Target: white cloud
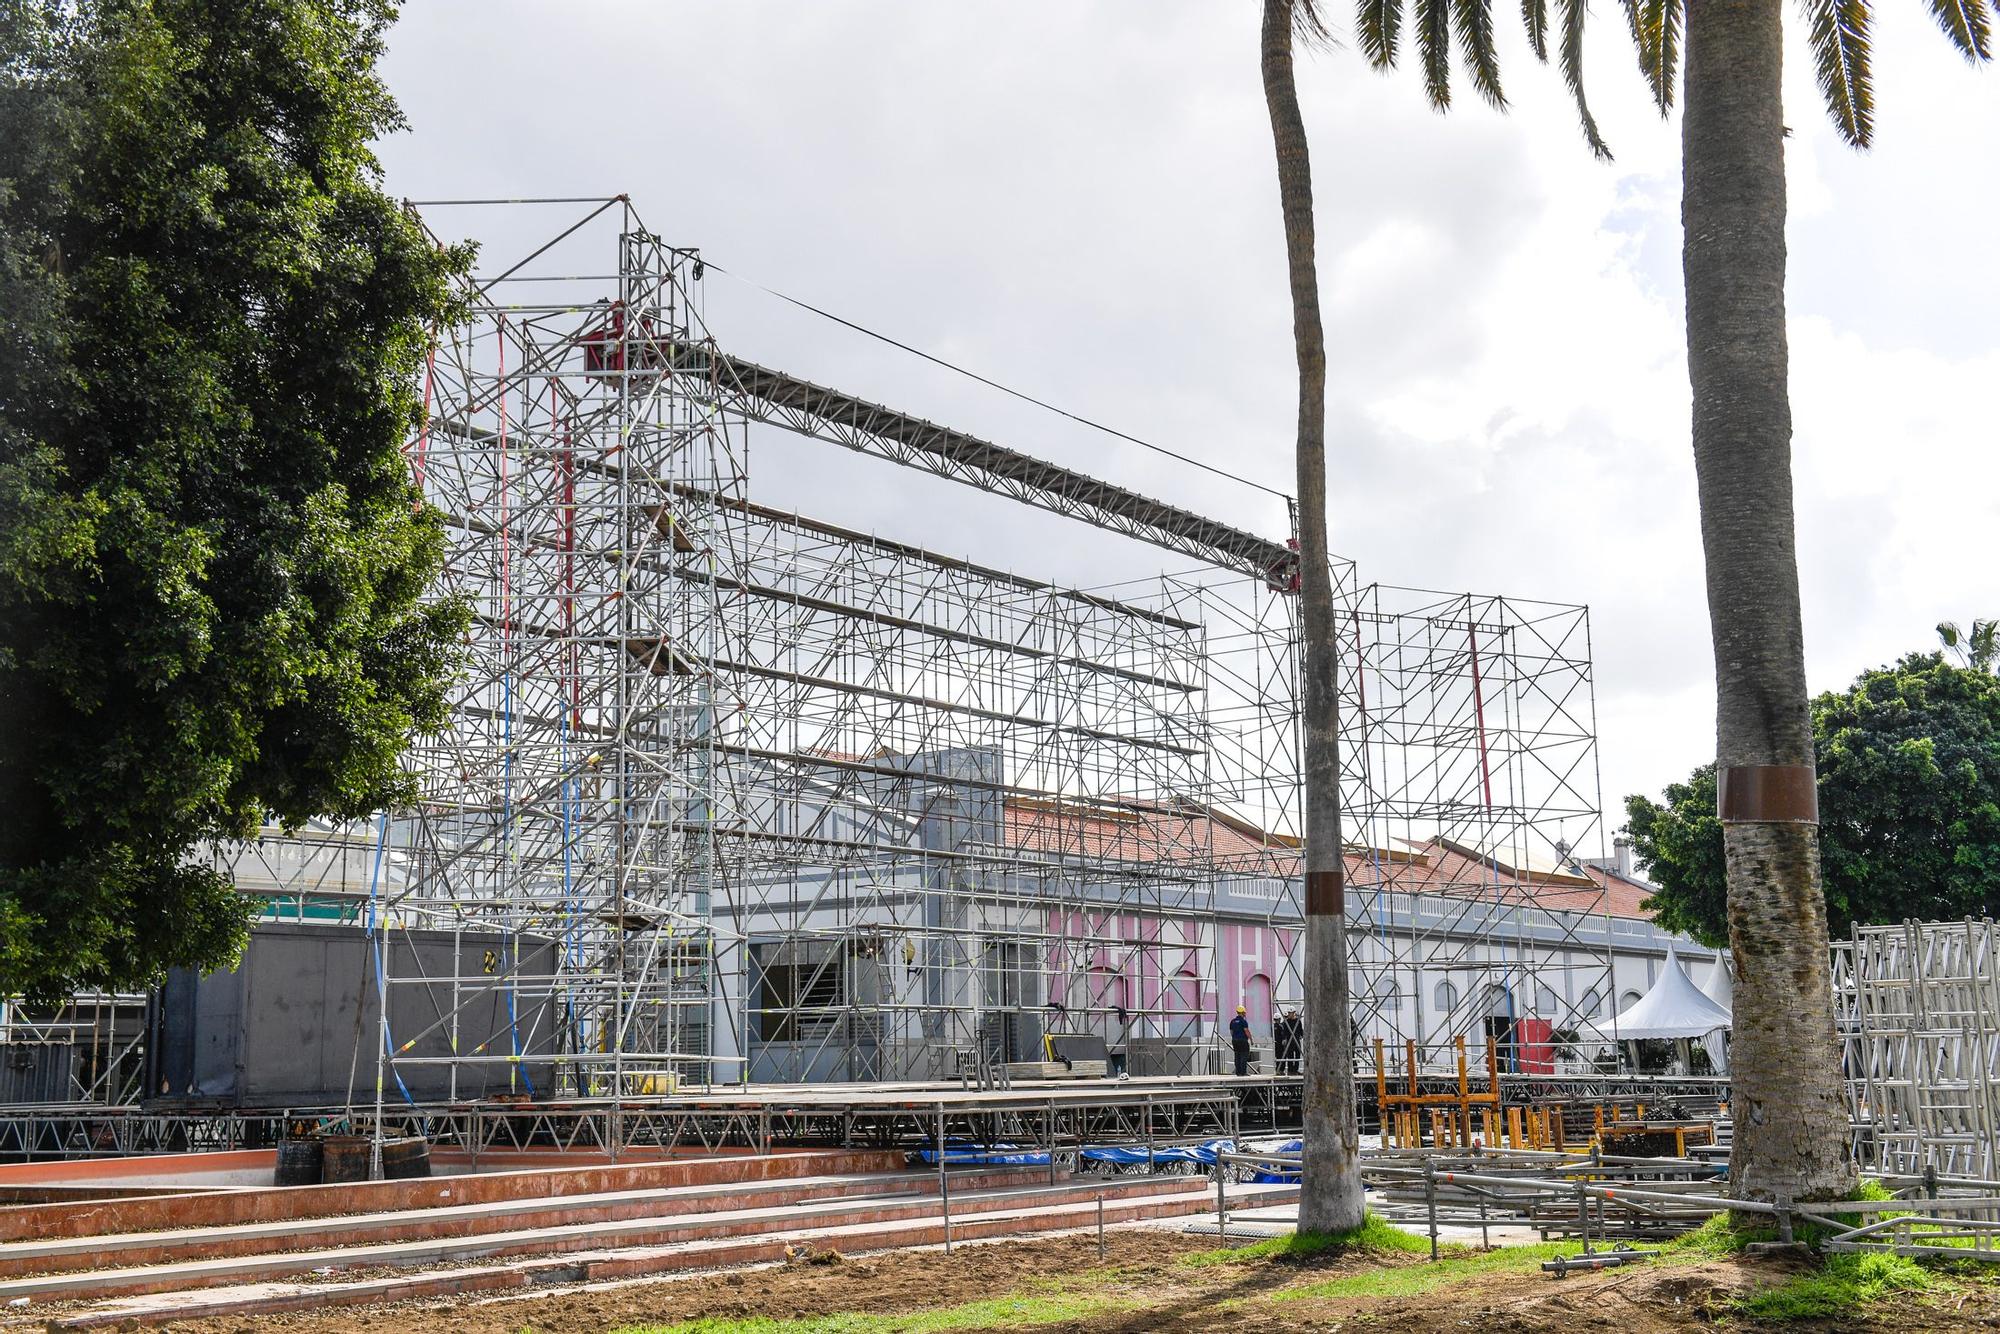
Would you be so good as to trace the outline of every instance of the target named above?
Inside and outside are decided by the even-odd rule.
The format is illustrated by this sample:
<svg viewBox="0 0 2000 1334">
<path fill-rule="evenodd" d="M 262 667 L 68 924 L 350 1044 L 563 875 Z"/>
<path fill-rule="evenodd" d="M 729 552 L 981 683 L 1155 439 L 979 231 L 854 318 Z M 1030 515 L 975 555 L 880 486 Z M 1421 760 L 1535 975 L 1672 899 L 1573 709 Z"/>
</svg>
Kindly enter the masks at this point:
<svg viewBox="0 0 2000 1334">
<path fill-rule="evenodd" d="M 653 227 L 734 269 L 1127 430 L 1289 490 L 1293 388 L 1284 264 L 1251 4 L 1180 0 L 1137 6 L 445 3 L 411 6 L 392 36 L 388 75 L 415 128 L 383 147 L 393 189 L 414 197 L 630 192 Z M 1710 753 L 1709 661 L 1680 338 L 1677 122 L 1662 122 L 1644 97 L 1615 11 L 1604 10 L 1588 48 L 1594 105 L 1620 159 L 1591 162 L 1559 82 L 1509 36 L 1507 116 L 1467 103 L 1446 118 L 1429 113 L 1410 70 L 1383 79 L 1345 49 L 1303 63 L 1331 349 L 1335 542 L 1374 579 L 1591 603 L 1607 806 L 1678 776 Z M 2000 614 L 1987 569 L 1996 509 L 1992 394 L 2000 379 L 2000 267 L 1988 259 L 2000 188 L 1990 164 L 2000 72 L 1965 70 L 1918 11 L 1877 10 L 1878 149 L 1858 156 L 1834 140 L 1796 44 L 1788 69 L 1791 283 L 1800 547 L 1812 683 L 1822 689 L 1926 641 L 1937 618 Z M 1274 532 L 1283 521 L 1275 502 L 1026 408 L 801 315 L 742 286 L 713 280 L 709 313 L 725 339 L 748 354 Z M 1052 518 L 973 525 L 974 501 L 935 486 L 911 503 L 908 476 L 802 450 L 777 498 L 1033 572 L 1089 580 L 1097 549 Z"/>
</svg>

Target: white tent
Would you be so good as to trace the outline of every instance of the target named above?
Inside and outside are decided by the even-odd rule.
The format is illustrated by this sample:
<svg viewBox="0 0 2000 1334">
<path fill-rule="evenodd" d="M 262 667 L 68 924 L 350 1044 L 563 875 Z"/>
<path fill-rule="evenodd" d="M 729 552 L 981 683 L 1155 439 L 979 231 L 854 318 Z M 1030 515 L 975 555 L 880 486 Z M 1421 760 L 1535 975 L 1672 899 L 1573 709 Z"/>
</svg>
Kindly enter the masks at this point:
<svg viewBox="0 0 2000 1334">
<path fill-rule="evenodd" d="M 1688 976 L 1670 945 L 1664 968 L 1647 993 L 1618 1014 L 1614 1022 L 1595 1026 L 1600 1035 L 1624 1041 L 1669 1038 L 1699 1038 L 1731 1026 L 1731 1011 L 1704 994 Z"/>
<path fill-rule="evenodd" d="M 1733 1012 L 1733 979 L 1728 966 L 1728 955 L 1718 952 L 1711 969 L 1709 979 L 1702 987 L 1703 993 L 1724 1009 Z M 1704 1036 L 1701 1040 L 1713 1070 L 1719 1073 L 1727 1073 L 1727 1032 L 1719 1029 Z"/>
<path fill-rule="evenodd" d="M 1670 944 L 1664 968 L 1647 993 L 1618 1014 L 1614 1021 L 1585 1026 L 1591 1042 L 1627 1042 L 1651 1039 L 1679 1039 L 1688 1042 L 1715 1037 L 1703 1043 L 1717 1072 L 1726 1072 L 1726 1049 L 1720 1039 L 1733 1022 L 1730 1009 L 1718 1004 L 1692 982 Z M 1681 1047 L 1681 1062 L 1688 1060 L 1687 1047 Z"/>
</svg>

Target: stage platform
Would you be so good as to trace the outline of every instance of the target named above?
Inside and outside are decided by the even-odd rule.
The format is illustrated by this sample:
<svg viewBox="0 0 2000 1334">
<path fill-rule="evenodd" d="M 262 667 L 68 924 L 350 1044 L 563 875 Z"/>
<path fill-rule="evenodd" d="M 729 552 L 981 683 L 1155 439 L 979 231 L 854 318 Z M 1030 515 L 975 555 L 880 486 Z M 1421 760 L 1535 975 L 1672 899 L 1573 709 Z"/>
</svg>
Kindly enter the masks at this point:
<svg viewBox="0 0 2000 1334">
<path fill-rule="evenodd" d="M 547 1151 L 607 1154 L 737 1148 L 768 1152 L 797 1147 L 920 1148 L 943 1139 L 1059 1150 L 1088 1144 L 1165 1145 L 1297 1124 L 1300 1079 L 1253 1075 L 1242 1079 L 1208 1076 L 1043 1080 L 981 1090 L 954 1083 L 867 1083 L 712 1086 L 666 1095 L 612 1099 L 490 1099 L 473 1103 L 384 1101 L 380 1117 L 385 1133 L 417 1133 L 476 1162 L 484 1154 Z M 66 1104 L 0 1106 L 0 1162 L 256 1148 L 317 1129 L 370 1134 L 377 1118 L 375 1106 L 247 1109 L 191 1105 L 102 1107 Z"/>
<path fill-rule="evenodd" d="M 492 1154 L 589 1152 L 616 1158 L 627 1154 L 745 1149 L 767 1152 L 796 1148 L 923 1148 L 940 1138 L 1061 1150 L 1088 1144 L 1145 1146 L 1247 1134 L 1283 1134 L 1299 1127 L 1303 1083 L 1297 1076 L 1249 1075 L 1022 1081 L 1005 1088 L 968 1088 L 956 1082 L 717 1085 L 667 1095 L 616 1099 L 504 1099 L 450 1103 L 383 1102 L 380 1118 L 386 1133 L 418 1133 L 473 1162 Z M 247 1109 L 177 1105 L 20 1104 L 0 1107 L 0 1163 L 269 1147 L 288 1134 L 325 1130 L 370 1134 L 376 1121 L 374 1106 Z M 1630 1101 L 1665 1107 L 1674 1098 L 1708 1109 L 1726 1095 L 1726 1079 L 1581 1074 L 1504 1076 L 1503 1102 L 1533 1107 L 1555 1101 Z M 1356 1080 L 1364 1130 L 1375 1126 L 1373 1074 Z M 1426 1074 L 1420 1083 L 1443 1090 L 1450 1078 Z"/>
</svg>

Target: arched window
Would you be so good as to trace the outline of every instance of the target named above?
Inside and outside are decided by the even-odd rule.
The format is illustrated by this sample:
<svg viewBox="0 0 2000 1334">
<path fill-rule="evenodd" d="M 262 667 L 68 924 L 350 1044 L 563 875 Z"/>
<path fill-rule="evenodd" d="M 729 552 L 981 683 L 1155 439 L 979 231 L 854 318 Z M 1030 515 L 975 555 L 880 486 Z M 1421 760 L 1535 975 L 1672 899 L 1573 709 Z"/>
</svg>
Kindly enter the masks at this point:
<svg viewBox="0 0 2000 1334">
<path fill-rule="evenodd" d="M 1636 990 L 1627 990 L 1620 995 L 1618 1011 L 1623 1012 L 1642 998 L 1642 994 Z"/>
<path fill-rule="evenodd" d="M 1594 1020 L 1599 1017 L 1602 1004 L 1602 999 L 1596 989 L 1592 988 L 1586 991 L 1577 1011 L 1579 1017 L 1588 1020 Z"/>
<path fill-rule="evenodd" d="M 1268 1031 L 1271 1023 L 1273 995 L 1271 979 L 1263 973 L 1255 973 L 1245 980 L 1245 1003 L 1253 1029 L 1260 1032 Z"/>
<path fill-rule="evenodd" d="M 1455 1009 L 1458 1002 L 1458 989 L 1448 980 L 1438 982 L 1434 994 L 1435 1009 L 1439 1015 L 1448 1015 Z"/>
<path fill-rule="evenodd" d="M 1108 967 L 1099 965 L 1088 970 L 1088 1008 L 1095 1009 L 1130 1008 L 1130 989 L 1128 980 Z"/>
<path fill-rule="evenodd" d="M 1402 1000 L 1398 983 L 1393 980 L 1386 980 L 1381 983 L 1379 994 L 1379 1009 L 1385 1013 L 1400 1012 Z"/>
</svg>

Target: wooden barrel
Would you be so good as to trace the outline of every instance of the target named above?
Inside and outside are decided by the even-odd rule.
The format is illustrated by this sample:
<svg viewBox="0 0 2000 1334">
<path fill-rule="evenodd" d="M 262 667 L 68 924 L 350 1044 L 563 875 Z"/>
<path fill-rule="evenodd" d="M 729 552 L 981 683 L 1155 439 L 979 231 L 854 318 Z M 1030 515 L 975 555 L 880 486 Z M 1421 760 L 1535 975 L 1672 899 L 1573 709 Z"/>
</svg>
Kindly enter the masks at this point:
<svg viewBox="0 0 2000 1334">
<path fill-rule="evenodd" d="M 429 1142 L 419 1135 L 404 1138 L 385 1140 L 382 1145 L 382 1169 L 384 1179 L 428 1178 L 430 1174 Z"/>
<path fill-rule="evenodd" d="M 283 1139 L 277 1149 L 274 1184 L 280 1187 L 319 1184 L 322 1178 L 323 1160 L 323 1145 L 321 1140 L 307 1137 Z"/>
<path fill-rule="evenodd" d="M 325 1183 L 341 1183 L 364 1182 L 370 1180 L 371 1146 L 369 1138 L 361 1136 L 323 1136 L 320 1141 L 323 1147 L 321 1181 Z"/>
</svg>

